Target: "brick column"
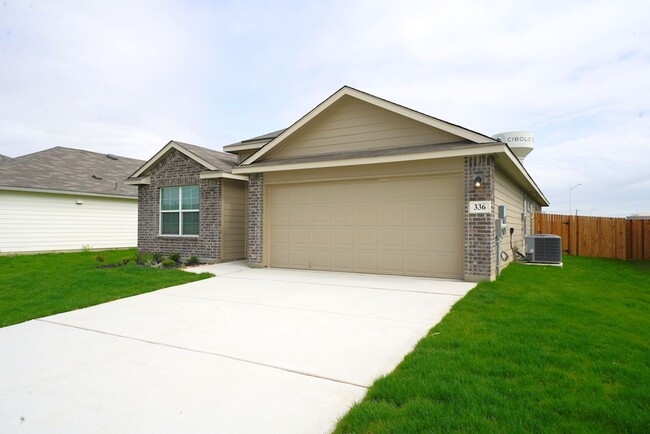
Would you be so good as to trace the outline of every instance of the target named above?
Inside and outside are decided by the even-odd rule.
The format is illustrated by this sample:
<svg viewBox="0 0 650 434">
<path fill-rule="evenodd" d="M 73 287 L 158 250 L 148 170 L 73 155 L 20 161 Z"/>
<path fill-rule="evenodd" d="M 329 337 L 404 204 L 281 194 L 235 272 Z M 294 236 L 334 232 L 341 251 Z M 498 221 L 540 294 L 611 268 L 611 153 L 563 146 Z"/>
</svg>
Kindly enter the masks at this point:
<svg viewBox="0 0 650 434">
<path fill-rule="evenodd" d="M 494 157 L 490 155 L 482 155 L 478 156 L 465 157 L 464 181 L 465 185 L 465 239 L 464 252 L 465 280 L 472 281 L 494 280 L 496 276 L 495 223 L 496 215 L 495 192 L 495 168 Z M 469 201 L 491 201 L 492 205 L 490 212 L 478 214 L 469 214 Z M 482 178 L 481 186 L 477 188 L 474 181 L 478 175 Z"/>
<path fill-rule="evenodd" d="M 263 201 L 264 185 L 263 173 L 256 173 L 249 176 L 248 207 L 248 238 L 247 242 L 248 258 L 248 262 L 254 266 L 256 265 L 261 266 L 263 258 L 263 209 L 264 205 Z"/>
</svg>

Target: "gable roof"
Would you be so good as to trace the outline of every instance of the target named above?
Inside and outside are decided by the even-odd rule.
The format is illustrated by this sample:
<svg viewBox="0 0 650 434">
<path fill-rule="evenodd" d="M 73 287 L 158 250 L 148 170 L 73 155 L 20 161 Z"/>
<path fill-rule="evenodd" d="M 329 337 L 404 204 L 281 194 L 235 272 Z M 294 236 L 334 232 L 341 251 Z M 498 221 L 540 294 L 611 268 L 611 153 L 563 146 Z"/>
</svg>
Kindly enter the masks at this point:
<svg viewBox="0 0 650 434">
<path fill-rule="evenodd" d="M 148 170 L 167 154 L 170 150 L 175 149 L 190 158 L 202 165 L 208 170 L 220 172 L 231 173 L 233 168 L 237 163 L 237 156 L 235 155 L 202 147 L 172 140 L 165 145 L 162 149 L 135 171 L 129 178 L 131 180 L 142 177 L 148 173 Z"/>
<path fill-rule="evenodd" d="M 55 147 L 49 149 L 2 161 L 2 168 L 0 172 L 0 189 L 6 190 L 37 191 L 123 197 L 137 197 L 137 189 L 124 183 L 124 178 L 144 162 L 140 160 L 104 154 L 83 150 L 64 147 Z"/>
<path fill-rule="evenodd" d="M 279 134 L 262 146 L 258 151 L 242 162 L 241 167 L 252 164 L 286 140 L 308 123 L 338 101 L 347 96 L 352 97 L 387 110 L 449 133 L 474 143 L 496 143 L 496 139 L 482 134 L 422 113 L 389 101 L 347 86 L 344 86 L 285 130 L 280 130 Z"/>
<path fill-rule="evenodd" d="M 12 158 L 4 155 L 0 154 L 0 163 L 3 163 L 1 162 L 12 160 Z"/>
</svg>

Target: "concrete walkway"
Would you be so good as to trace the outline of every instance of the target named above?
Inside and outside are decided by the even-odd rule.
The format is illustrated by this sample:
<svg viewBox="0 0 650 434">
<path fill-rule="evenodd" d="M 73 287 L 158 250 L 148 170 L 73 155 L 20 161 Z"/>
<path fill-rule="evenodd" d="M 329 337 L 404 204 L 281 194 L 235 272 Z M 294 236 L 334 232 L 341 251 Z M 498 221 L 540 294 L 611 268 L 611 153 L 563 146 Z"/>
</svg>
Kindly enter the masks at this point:
<svg viewBox="0 0 650 434">
<path fill-rule="evenodd" d="M 273 269 L 250 269 L 240 262 L 196 267 L 192 272 L 211 271 L 216 277 L 0 329 L 0 433 L 21 433 L 317 433 L 328 432 L 354 402 L 362 399 L 375 377 L 390 372 L 413 347 L 474 284 L 464 282 L 416 278 Z"/>
</svg>

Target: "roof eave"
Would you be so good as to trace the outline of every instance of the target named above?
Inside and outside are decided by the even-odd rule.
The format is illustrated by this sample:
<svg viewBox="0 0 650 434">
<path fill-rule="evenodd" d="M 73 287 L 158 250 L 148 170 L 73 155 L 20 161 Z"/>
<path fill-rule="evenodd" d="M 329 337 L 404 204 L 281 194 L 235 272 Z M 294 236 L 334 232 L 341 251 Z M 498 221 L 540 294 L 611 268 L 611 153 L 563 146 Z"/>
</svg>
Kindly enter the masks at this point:
<svg viewBox="0 0 650 434">
<path fill-rule="evenodd" d="M 135 172 L 127 179 L 134 179 L 138 178 L 157 162 L 164 157 L 164 155 L 172 149 L 175 149 L 207 168 L 211 170 L 219 171 L 220 169 L 197 155 L 177 142 L 172 140 Z"/>
<path fill-rule="evenodd" d="M 246 166 L 252 164 L 302 127 L 335 103 L 345 96 L 350 96 L 403 116 L 407 117 L 458 136 L 476 143 L 479 143 L 487 141 L 497 143 L 496 140 L 490 137 L 445 121 L 433 117 L 389 101 L 344 85 L 343 87 L 326 99 L 273 139 L 260 148 L 256 152 L 241 163 L 241 166 Z"/>
<path fill-rule="evenodd" d="M 38 188 L 24 187 L 4 186 L 0 185 L 0 191 L 14 191 L 21 192 L 42 193 L 55 194 L 79 196 L 87 196 L 107 198 L 127 199 L 132 200 L 137 200 L 138 198 L 137 194 L 131 195 L 112 194 L 91 192 L 73 191 L 52 189 Z"/>
</svg>

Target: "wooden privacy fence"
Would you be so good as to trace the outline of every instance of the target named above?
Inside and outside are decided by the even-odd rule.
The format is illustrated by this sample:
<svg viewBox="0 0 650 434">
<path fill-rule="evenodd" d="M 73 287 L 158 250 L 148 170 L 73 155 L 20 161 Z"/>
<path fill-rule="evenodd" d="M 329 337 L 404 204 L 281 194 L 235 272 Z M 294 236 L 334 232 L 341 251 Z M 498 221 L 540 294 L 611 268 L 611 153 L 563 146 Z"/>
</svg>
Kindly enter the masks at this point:
<svg viewBox="0 0 650 434">
<path fill-rule="evenodd" d="M 554 234 L 562 237 L 562 247 L 565 253 L 573 255 L 638 260 L 650 260 L 650 219 L 633 219 L 561 215 L 536 213 L 535 218 L 535 233 Z"/>
</svg>

